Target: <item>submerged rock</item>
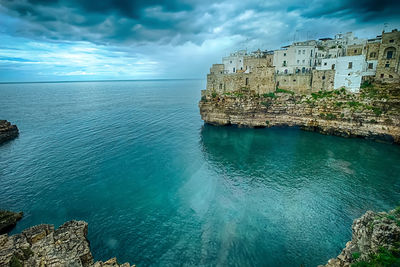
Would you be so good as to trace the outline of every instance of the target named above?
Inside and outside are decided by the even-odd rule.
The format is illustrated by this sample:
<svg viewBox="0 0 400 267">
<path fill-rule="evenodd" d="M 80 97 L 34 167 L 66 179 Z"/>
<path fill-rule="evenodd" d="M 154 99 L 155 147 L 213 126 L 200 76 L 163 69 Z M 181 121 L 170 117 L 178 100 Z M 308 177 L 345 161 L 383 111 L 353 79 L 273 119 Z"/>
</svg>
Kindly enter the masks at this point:
<svg viewBox="0 0 400 267">
<path fill-rule="evenodd" d="M 65 223 L 55 230 L 53 225 L 44 224 L 31 227 L 18 234 L 10 236 L 6 234 L 0 236 L 0 266 L 78 266 L 87 266 L 106 267 L 117 266 L 130 267 L 129 263 L 119 264 L 115 258 L 109 260 L 105 262 L 98 262 L 94 263 L 90 248 L 89 242 L 86 237 L 88 229 L 88 224 L 83 221 L 70 221 Z"/>
<path fill-rule="evenodd" d="M 12 125 L 11 123 L 6 120 L 0 120 L 0 144 L 9 140 L 13 139 L 17 137 L 19 133 L 19 131 L 16 125 Z"/>
<path fill-rule="evenodd" d="M 14 228 L 17 222 L 18 221 L 22 218 L 23 214 L 22 212 L 17 212 L 19 213 L 4 210 L 0 210 L 0 234 L 3 234 L 8 232 Z"/>
<path fill-rule="evenodd" d="M 387 212 L 382 212 L 376 213 L 368 210 L 361 218 L 354 220 L 352 227 L 352 240 L 348 242 L 342 252 L 334 259 L 330 259 L 325 267 L 344 266 L 400 266 L 400 208 Z"/>
</svg>

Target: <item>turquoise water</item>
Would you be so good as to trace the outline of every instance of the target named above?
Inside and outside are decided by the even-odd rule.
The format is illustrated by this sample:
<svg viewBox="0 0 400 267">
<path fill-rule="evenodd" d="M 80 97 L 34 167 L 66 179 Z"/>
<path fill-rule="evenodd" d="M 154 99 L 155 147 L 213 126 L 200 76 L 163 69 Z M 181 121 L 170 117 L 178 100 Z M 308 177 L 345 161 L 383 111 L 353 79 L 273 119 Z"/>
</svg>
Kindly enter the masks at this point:
<svg viewBox="0 0 400 267">
<path fill-rule="evenodd" d="M 245 129 L 204 126 L 200 118 L 197 104 L 206 81 L 171 81 L 94 82 L 21 84 L 0 84 L 0 118 L 9 120 L 18 125 L 21 134 L 17 139 L 0 146 L 0 208 L 25 211 L 25 216 L 13 232 L 41 223 L 61 224 L 73 218 L 89 222 L 89 239 L 96 260 L 105 260 L 116 255 L 121 262 L 129 261 L 139 266 L 216 265 L 249 266 L 313 266 L 324 263 L 339 253 L 351 236 L 351 222 L 368 210 L 389 210 L 400 203 L 400 147 L 358 139 L 347 139 L 290 129 Z"/>
</svg>

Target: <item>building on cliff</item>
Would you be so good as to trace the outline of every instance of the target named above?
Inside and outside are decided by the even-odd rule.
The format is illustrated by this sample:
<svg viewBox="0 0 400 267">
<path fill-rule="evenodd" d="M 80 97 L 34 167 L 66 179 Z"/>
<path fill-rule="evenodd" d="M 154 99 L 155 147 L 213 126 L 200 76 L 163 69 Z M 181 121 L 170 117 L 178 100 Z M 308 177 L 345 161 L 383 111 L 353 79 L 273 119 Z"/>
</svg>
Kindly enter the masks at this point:
<svg viewBox="0 0 400 267">
<path fill-rule="evenodd" d="M 370 39 L 359 39 L 351 32 L 343 34 L 338 34 L 333 38 L 322 38 L 318 40 L 310 40 L 302 42 L 297 42 L 274 51 L 266 51 L 258 50 L 248 54 L 246 50 L 237 51 L 222 59 L 222 64 L 213 64 L 207 77 L 207 88 L 208 92 L 224 93 L 243 90 L 248 90 L 260 93 L 274 92 L 276 88 L 284 89 L 305 94 L 322 90 L 328 90 L 344 88 L 352 92 L 358 92 L 364 81 L 376 80 L 384 83 L 391 82 L 400 82 L 400 32 L 394 30 L 390 32 L 383 32 L 380 36 Z"/>
</svg>

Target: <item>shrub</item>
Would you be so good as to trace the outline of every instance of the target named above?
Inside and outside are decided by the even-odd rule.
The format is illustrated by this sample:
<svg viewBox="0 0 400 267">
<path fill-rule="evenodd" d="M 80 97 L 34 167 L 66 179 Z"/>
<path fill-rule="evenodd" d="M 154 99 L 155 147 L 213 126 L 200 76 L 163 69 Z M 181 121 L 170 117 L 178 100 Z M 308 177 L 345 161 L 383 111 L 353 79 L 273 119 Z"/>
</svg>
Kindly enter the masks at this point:
<svg viewBox="0 0 400 267">
<path fill-rule="evenodd" d="M 374 113 L 376 116 L 380 116 L 382 114 L 382 110 L 380 108 L 374 107 L 372 109 Z"/>
<path fill-rule="evenodd" d="M 217 93 L 215 92 L 212 93 L 212 98 L 215 98 L 217 95 Z"/>
<path fill-rule="evenodd" d="M 293 95 L 296 94 L 294 92 L 289 90 L 281 89 L 277 87 L 276 89 L 276 93 L 285 93 Z"/>
<path fill-rule="evenodd" d="M 263 93 L 263 97 L 276 98 L 276 95 L 272 92 L 264 94 Z"/>
</svg>

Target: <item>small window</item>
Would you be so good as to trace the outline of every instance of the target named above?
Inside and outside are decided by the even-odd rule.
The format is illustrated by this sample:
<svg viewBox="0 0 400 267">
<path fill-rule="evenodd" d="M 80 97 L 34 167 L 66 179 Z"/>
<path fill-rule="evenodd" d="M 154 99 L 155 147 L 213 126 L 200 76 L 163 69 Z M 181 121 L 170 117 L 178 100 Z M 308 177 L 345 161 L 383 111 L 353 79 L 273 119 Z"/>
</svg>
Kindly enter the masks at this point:
<svg viewBox="0 0 400 267">
<path fill-rule="evenodd" d="M 229 62 L 232 63 L 232 61 Z"/>
<path fill-rule="evenodd" d="M 393 78 L 393 76 L 391 75 L 389 75 L 389 78 Z"/>
<path fill-rule="evenodd" d="M 305 62 L 305 60 L 302 60 L 303 65 Z"/>
<path fill-rule="evenodd" d="M 238 61 L 241 62 L 241 60 Z"/>
<path fill-rule="evenodd" d="M 233 69 L 233 73 L 235 73 L 236 69 L 234 67 Z"/>
<path fill-rule="evenodd" d="M 300 55 L 301 54 L 301 50 L 298 50 L 298 54 Z"/>
<path fill-rule="evenodd" d="M 284 53 L 284 56 L 286 56 L 286 53 Z"/>
<path fill-rule="evenodd" d="M 393 43 L 394 41 L 394 39 L 389 40 L 390 43 Z"/>
<path fill-rule="evenodd" d="M 381 74 L 380 77 L 383 78 L 384 78 L 384 74 Z"/>
<path fill-rule="evenodd" d="M 368 69 L 373 69 L 373 63 L 369 63 L 368 65 Z"/>
<path fill-rule="evenodd" d="M 331 69 L 334 70 L 335 68 L 335 64 L 332 64 Z"/>
<path fill-rule="evenodd" d="M 385 64 L 385 68 L 389 68 L 390 66 L 390 64 Z"/>
<path fill-rule="evenodd" d="M 328 65 L 327 64 L 327 62 L 324 62 L 324 66 Z"/>
<path fill-rule="evenodd" d="M 219 84 L 219 89 L 223 90 L 222 89 L 222 84 Z"/>
<path fill-rule="evenodd" d="M 303 56 L 305 54 L 305 50 L 303 50 Z"/>
<path fill-rule="evenodd" d="M 357 49 L 356 50 L 355 48 L 354 53 L 357 53 Z"/>
<path fill-rule="evenodd" d="M 296 82 L 296 79 L 294 79 L 293 82 Z"/>
<path fill-rule="evenodd" d="M 298 65 L 300 62 L 300 60 L 297 60 Z"/>
<path fill-rule="evenodd" d="M 246 78 L 245 83 L 245 85 L 248 85 L 249 83 L 249 78 Z"/>
<path fill-rule="evenodd" d="M 375 58 L 376 57 L 376 53 L 375 52 L 371 52 L 370 55 L 371 58 Z"/>
<path fill-rule="evenodd" d="M 352 62 L 349 62 L 348 65 L 348 69 L 352 69 Z"/>
<path fill-rule="evenodd" d="M 388 51 L 387 54 L 387 59 L 389 59 L 393 58 L 393 51 Z"/>
<path fill-rule="evenodd" d="M 322 76 L 322 80 L 325 80 L 325 76 Z"/>
</svg>

